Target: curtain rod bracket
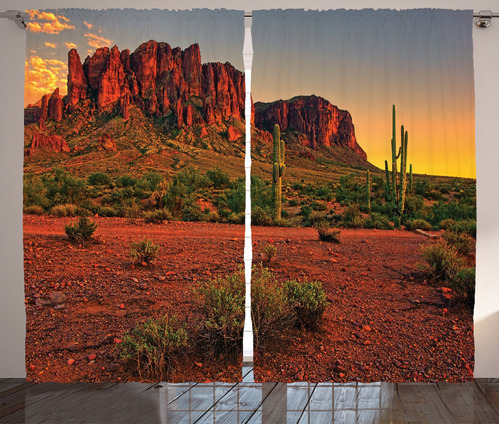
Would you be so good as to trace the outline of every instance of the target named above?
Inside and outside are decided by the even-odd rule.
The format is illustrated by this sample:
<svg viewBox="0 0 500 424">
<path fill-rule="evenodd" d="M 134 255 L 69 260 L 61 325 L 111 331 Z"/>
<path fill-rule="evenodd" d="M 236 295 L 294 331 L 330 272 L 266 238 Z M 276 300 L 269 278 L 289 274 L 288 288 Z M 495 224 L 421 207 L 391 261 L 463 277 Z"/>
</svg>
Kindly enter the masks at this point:
<svg viewBox="0 0 500 424">
<path fill-rule="evenodd" d="M 478 14 L 476 15 L 475 16 L 474 22 L 477 27 L 481 29 L 485 29 L 489 27 L 491 23 L 491 19 L 493 15 L 491 10 L 480 10 Z"/>
<path fill-rule="evenodd" d="M 26 24 L 27 18 L 26 13 L 16 10 L 8 10 L 5 12 L 0 12 L 0 18 L 6 18 L 10 20 L 14 21 L 19 28 L 24 29 L 28 26 Z"/>
</svg>

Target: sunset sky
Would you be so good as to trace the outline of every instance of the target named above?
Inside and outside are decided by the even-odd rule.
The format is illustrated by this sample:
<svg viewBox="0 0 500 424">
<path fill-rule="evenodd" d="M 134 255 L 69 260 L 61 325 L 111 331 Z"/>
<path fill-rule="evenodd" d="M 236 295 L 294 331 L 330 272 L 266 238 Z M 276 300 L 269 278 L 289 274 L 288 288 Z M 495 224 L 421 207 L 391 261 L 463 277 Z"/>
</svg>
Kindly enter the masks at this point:
<svg viewBox="0 0 500 424">
<path fill-rule="evenodd" d="M 370 162 L 381 168 L 391 155 L 390 146 L 392 119 L 392 104 L 396 105 L 398 135 L 400 126 L 404 124 L 409 133 L 408 163 L 413 163 L 413 172 L 475 178 L 474 98 L 472 50 L 472 15 L 468 11 L 410 10 L 401 12 L 384 10 L 376 11 L 371 10 L 351 11 L 340 10 L 327 12 L 299 11 L 253 11 L 252 36 L 254 53 L 252 71 L 252 95 L 254 101 L 269 101 L 313 94 L 324 97 L 338 107 L 351 113 L 358 142 L 366 152 Z"/>
<path fill-rule="evenodd" d="M 37 102 L 45 93 L 50 93 L 59 86 L 61 94 L 66 95 L 68 50 L 76 48 L 83 63 L 87 55 L 92 55 L 98 47 L 117 45 L 120 50 L 128 49 L 132 52 L 142 43 L 150 40 L 163 41 L 174 47 L 185 48 L 196 42 L 200 45 L 202 63 L 216 61 L 224 62 L 228 61 L 243 72 L 243 62 L 242 53 L 244 37 L 244 20 L 243 11 L 211 11 L 206 9 L 190 11 L 140 10 L 119 10 L 60 9 L 43 11 L 31 10 L 27 11 L 29 18 L 25 68 L 25 106 Z"/>
</svg>

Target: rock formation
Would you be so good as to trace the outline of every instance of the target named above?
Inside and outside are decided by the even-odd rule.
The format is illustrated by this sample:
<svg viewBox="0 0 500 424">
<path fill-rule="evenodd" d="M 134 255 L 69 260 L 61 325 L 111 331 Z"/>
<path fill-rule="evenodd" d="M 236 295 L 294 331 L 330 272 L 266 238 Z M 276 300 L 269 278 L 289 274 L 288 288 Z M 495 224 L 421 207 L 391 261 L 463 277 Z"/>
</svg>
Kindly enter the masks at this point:
<svg viewBox="0 0 500 424">
<path fill-rule="evenodd" d="M 324 98 L 312 95 L 313 96 L 299 96 L 285 101 L 281 100 L 270 103 L 255 103 L 255 113 L 254 118 L 256 127 L 271 133 L 275 122 L 280 126 L 281 131 L 292 129 L 305 135 L 304 144 L 315 150 L 320 146 L 335 146 L 344 147 L 354 151 L 366 160 L 366 154 L 356 141 L 354 127 L 350 113 L 339 109 Z"/>
</svg>

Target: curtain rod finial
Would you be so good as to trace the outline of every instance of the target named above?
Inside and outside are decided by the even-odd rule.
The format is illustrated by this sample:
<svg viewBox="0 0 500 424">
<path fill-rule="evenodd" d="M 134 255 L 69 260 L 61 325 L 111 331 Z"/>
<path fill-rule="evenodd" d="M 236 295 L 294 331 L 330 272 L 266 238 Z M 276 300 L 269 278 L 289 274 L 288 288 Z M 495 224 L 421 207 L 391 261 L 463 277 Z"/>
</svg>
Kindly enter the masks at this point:
<svg viewBox="0 0 500 424">
<path fill-rule="evenodd" d="M 0 12 L 0 17 L 9 19 L 10 20 L 14 21 L 19 28 L 24 29 L 28 26 L 26 24 L 27 18 L 26 13 L 16 10 L 8 10 L 5 12 Z"/>
</svg>

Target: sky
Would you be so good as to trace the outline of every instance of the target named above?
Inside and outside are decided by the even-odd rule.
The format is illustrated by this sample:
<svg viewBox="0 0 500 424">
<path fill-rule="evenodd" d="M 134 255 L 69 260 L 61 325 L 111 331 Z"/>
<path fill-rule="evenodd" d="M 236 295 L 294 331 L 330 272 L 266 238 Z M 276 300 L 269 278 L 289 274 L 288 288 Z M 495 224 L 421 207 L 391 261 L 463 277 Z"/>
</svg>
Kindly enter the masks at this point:
<svg viewBox="0 0 500 424">
<path fill-rule="evenodd" d="M 472 47 L 472 11 L 422 10 L 400 11 L 383 10 L 337 11 L 254 11 L 252 26 L 253 59 L 252 70 L 252 100 L 267 102 L 302 95 L 314 94 L 325 98 L 338 107 L 351 113 L 357 141 L 367 154 L 369 162 L 383 169 L 385 159 L 390 163 L 392 128 L 392 104 L 396 106 L 397 141 L 399 145 L 400 125 L 404 125 L 409 134 L 408 164 L 413 163 L 413 173 L 475 178 L 474 103 L 474 85 Z"/>
<path fill-rule="evenodd" d="M 36 103 L 44 94 L 53 92 L 58 86 L 62 95 L 67 93 L 67 66 L 68 50 L 76 48 L 83 63 L 87 55 L 92 55 L 98 47 L 117 45 L 120 50 L 128 49 L 132 52 L 142 43 L 152 39 L 161 42 L 167 42 L 172 47 L 180 47 L 184 49 L 197 42 L 200 46 L 202 63 L 217 61 L 228 62 L 243 72 L 244 11 L 209 10 L 205 9 L 189 11 L 114 9 L 97 11 L 88 9 L 56 9 L 54 10 L 27 10 L 29 16 L 25 68 L 25 105 Z"/>
</svg>

